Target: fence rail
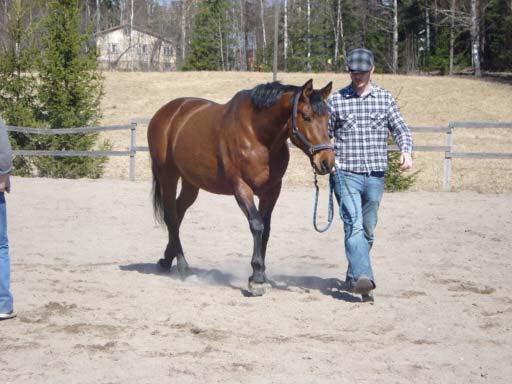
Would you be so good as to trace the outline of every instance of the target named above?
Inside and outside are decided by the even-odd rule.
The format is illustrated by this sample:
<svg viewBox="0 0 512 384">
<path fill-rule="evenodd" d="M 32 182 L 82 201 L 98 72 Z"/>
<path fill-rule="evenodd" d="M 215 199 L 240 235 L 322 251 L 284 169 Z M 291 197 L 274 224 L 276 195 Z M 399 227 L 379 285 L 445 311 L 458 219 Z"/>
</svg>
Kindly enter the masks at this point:
<svg viewBox="0 0 512 384">
<path fill-rule="evenodd" d="M 6 126 L 8 131 L 28 134 L 49 135 L 55 135 L 85 133 L 120 130 L 130 130 L 130 146 L 128 151 L 75 151 L 17 150 L 13 151 L 14 155 L 23 156 L 52 156 L 61 157 L 84 156 L 96 157 L 117 156 L 130 156 L 129 180 L 135 180 L 135 161 L 137 152 L 148 152 L 148 146 L 136 146 L 136 133 L 138 125 L 145 125 L 149 123 L 150 118 L 133 118 L 129 124 L 92 127 L 83 127 L 56 129 L 43 129 L 26 127 Z M 411 127 L 412 132 L 423 133 L 446 133 L 445 146 L 414 146 L 414 152 L 431 152 L 444 153 L 444 190 L 449 191 L 451 187 L 452 158 L 493 159 L 512 159 L 512 153 L 463 152 L 453 152 L 454 129 L 512 129 L 512 122 L 472 121 L 455 121 L 449 123 L 448 126 Z M 398 147 L 394 145 L 389 145 L 388 150 L 397 151 Z"/>
<path fill-rule="evenodd" d="M 76 133 L 89 133 L 103 131 L 107 131 L 122 130 L 131 129 L 131 124 L 129 125 L 114 125 L 108 126 L 86 127 L 67 128 L 53 129 L 32 128 L 26 127 L 8 126 L 7 124 L 6 128 L 8 131 L 24 133 L 28 134 L 49 135 L 78 134 Z"/>
</svg>

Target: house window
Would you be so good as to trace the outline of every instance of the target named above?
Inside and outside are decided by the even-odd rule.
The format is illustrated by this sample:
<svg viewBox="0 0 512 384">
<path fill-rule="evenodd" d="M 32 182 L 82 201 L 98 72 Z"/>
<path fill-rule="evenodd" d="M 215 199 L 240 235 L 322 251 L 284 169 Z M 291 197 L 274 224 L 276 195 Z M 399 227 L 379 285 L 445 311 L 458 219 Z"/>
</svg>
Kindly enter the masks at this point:
<svg viewBox="0 0 512 384">
<path fill-rule="evenodd" d="M 115 43 L 110 43 L 108 46 L 108 52 L 114 54 L 118 53 L 118 45 Z"/>
<path fill-rule="evenodd" d="M 163 54 L 164 52 L 164 56 L 171 56 L 172 54 L 172 48 L 169 46 L 165 46 L 164 49 Z"/>
<path fill-rule="evenodd" d="M 148 50 L 148 48 L 147 44 L 143 44 L 138 46 L 138 53 L 144 55 L 146 55 Z"/>
</svg>

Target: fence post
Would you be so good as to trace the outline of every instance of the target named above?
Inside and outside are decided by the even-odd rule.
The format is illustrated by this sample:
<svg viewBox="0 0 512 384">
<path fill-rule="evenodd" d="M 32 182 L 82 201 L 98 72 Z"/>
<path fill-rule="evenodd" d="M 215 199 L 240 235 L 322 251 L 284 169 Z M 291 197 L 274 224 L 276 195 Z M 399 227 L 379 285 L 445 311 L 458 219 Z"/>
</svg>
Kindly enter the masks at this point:
<svg viewBox="0 0 512 384">
<path fill-rule="evenodd" d="M 131 134 L 130 151 L 130 162 L 129 177 L 130 181 L 134 181 L 135 179 L 135 170 L 136 142 L 136 137 L 137 123 L 136 119 L 132 119 L 131 124 L 130 130 Z"/>
<path fill-rule="evenodd" d="M 453 126 L 451 121 L 448 125 L 448 129 L 446 133 L 446 146 L 448 147 L 448 151 L 445 151 L 444 170 L 444 191 L 451 192 L 451 187 L 452 159 L 451 155 L 453 142 Z"/>
</svg>

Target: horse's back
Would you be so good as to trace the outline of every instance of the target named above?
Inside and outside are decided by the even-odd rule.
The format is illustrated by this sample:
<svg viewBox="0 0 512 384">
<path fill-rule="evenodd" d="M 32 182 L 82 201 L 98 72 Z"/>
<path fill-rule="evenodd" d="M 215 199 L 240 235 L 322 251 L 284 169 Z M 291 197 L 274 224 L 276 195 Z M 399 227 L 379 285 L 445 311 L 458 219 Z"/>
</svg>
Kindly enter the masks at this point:
<svg viewBox="0 0 512 384">
<path fill-rule="evenodd" d="M 158 110 L 149 122 L 147 134 L 148 138 L 149 149 L 153 162 L 161 163 L 165 163 L 169 154 L 172 150 L 171 145 L 177 141 L 177 137 L 192 116 L 199 110 L 210 106 L 219 105 L 211 101 L 205 99 L 188 97 L 175 99 L 166 104 Z"/>
</svg>

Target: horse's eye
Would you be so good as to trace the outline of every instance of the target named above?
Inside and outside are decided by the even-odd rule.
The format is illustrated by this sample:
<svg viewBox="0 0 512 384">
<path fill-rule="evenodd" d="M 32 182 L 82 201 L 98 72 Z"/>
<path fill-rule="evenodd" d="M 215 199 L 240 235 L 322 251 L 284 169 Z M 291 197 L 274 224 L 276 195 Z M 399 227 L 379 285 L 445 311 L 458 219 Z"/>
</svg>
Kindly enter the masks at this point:
<svg viewBox="0 0 512 384">
<path fill-rule="evenodd" d="M 302 117 L 304 121 L 310 122 L 311 121 L 311 117 L 302 113 Z"/>
</svg>

